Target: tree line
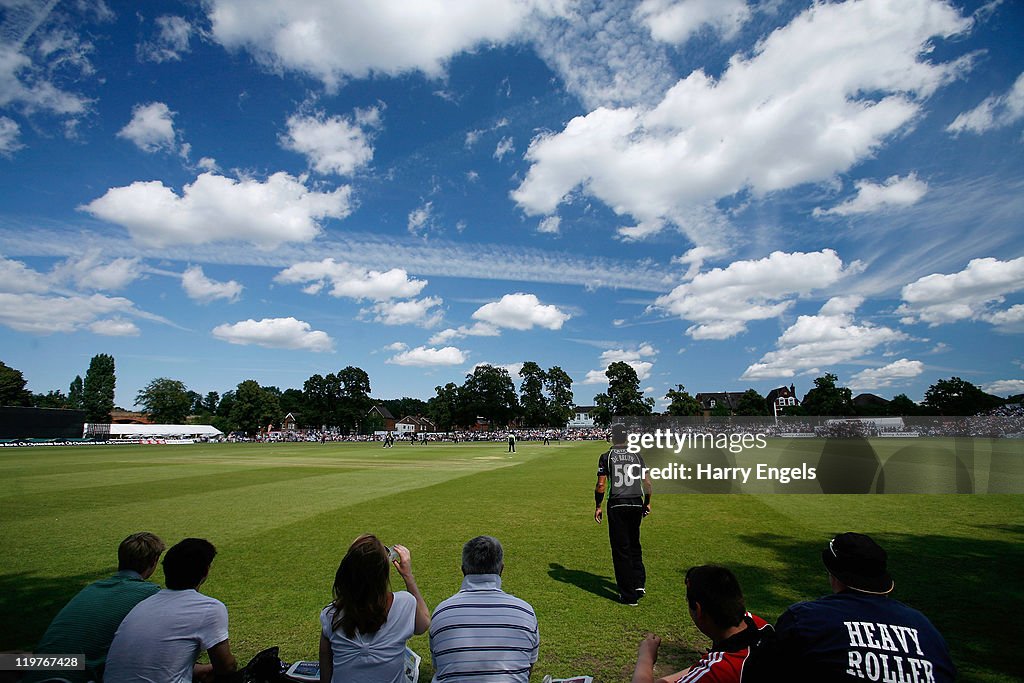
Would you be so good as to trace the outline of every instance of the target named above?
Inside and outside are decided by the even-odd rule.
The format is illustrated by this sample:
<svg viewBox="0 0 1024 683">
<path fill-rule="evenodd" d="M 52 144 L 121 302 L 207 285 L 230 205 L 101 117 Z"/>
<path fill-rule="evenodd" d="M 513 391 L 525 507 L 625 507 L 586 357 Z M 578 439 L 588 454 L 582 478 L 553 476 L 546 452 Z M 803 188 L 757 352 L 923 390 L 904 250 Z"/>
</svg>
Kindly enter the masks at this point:
<svg viewBox="0 0 1024 683">
<path fill-rule="evenodd" d="M 265 386 L 250 378 L 222 394 L 213 390 L 203 395 L 189 389 L 181 380 L 157 377 L 137 392 L 135 403 L 156 424 L 180 424 L 189 421 L 212 425 L 225 432 L 236 431 L 255 433 L 271 426 L 278 427 L 289 412 L 301 427 L 367 433 L 384 428 L 383 420 L 370 409 L 379 404 L 397 418 L 412 415 L 425 415 L 442 431 L 481 425 L 500 429 L 509 426 L 563 428 L 575 409 L 572 379 L 559 365 L 544 369 L 534 361 L 526 361 L 518 372 L 519 390 L 507 368 L 481 364 L 466 375 L 462 385 L 452 382 L 435 387 L 435 395 L 426 401 L 409 397 L 385 400 L 373 398 L 369 375 L 359 367 L 349 366 L 328 375 L 313 374 L 300 389 Z M 838 376 L 828 373 L 817 378 L 799 406 L 789 406 L 779 414 L 838 416 L 875 415 L 975 415 L 1008 402 L 1020 402 L 1021 396 L 1003 400 L 958 377 L 939 380 L 929 387 L 920 405 L 901 393 L 883 405 L 855 406 L 850 388 L 838 386 Z M 92 358 L 83 378 L 77 374 L 66 393 L 56 389 L 45 394 L 28 392 L 23 374 L 0 361 L 0 405 L 82 409 L 88 422 L 109 423 L 116 383 L 114 357 L 101 353 Z M 624 362 L 613 362 L 607 368 L 608 389 L 594 396 L 593 418 L 598 425 L 607 427 L 613 416 L 654 415 L 655 400 L 644 396 L 635 368 Z M 753 389 L 746 390 L 733 407 L 720 404 L 710 411 L 713 416 L 744 415 L 769 415 L 773 412 L 766 398 Z M 705 408 L 681 384 L 667 391 L 665 415 L 692 416 L 704 414 Z"/>
</svg>

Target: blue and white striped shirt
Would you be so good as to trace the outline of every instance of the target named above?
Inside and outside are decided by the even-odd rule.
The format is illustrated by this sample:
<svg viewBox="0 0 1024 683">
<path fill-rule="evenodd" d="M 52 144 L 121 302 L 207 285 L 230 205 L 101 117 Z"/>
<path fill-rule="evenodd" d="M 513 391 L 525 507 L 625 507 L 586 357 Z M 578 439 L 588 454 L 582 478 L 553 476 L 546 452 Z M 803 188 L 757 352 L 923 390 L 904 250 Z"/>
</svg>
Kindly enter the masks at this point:
<svg viewBox="0 0 1024 683">
<path fill-rule="evenodd" d="M 432 616 L 430 631 L 430 650 L 435 671 L 433 683 L 459 683 L 463 682 L 496 683 L 528 682 L 531 668 L 538 658 L 539 634 L 537 619 L 533 609 L 528 603 L 501 590 L 501 578 L 498 574 L 465 575 L 460 591 L 438 605 Z"/>
</svg>

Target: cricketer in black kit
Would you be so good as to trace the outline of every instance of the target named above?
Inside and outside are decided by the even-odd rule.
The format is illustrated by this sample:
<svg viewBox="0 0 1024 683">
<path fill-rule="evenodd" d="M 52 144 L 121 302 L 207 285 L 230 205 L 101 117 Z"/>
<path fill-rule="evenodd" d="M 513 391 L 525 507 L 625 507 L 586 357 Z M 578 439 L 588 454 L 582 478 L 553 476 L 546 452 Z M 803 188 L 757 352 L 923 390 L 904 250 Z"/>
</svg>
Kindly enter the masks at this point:
<svg viewBox="0 0 1024 683">
<path fill-rule="evenodd" d="M 613 424 L 611 428 L 612 447 L 600 456 L 595 491 L 595 521 L 600 523 L 602 519 L 602 502 L 608 488 L 608 529 L 615 576 L 621 603 L 635 606 L 639 598 L 645 594 L 646 572 L 642 557 L 640 535 L 641 519 L 651 512 L 650 504 L 652 487 L 643 458 L 637 453 L 629 453 L 626 447 L 626 430 L 623 424 Z"/>
</svg>

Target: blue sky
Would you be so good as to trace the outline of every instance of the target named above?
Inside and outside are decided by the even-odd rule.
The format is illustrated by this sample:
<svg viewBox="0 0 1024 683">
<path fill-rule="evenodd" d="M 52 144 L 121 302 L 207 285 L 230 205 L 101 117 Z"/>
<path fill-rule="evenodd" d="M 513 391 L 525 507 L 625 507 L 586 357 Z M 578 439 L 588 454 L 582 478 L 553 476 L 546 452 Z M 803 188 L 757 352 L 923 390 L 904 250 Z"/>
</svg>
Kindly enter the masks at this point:
<svg viewBox="0 0 1024 683">
<path fill-rule="evenodd" d="M 131 408 L 137 391 L 156 376 L 180 379 L 197 392 L 226 391 L 247 378 L 285 388 L 352 364 L 368 371 L 376 397 L 430 397 L 437 384 L 460 382 L 476 363 L 561 365 L 573 378 L 577 403 L 590 404 L 609 362 L 624 360 L 636 368 L 649 397 L 682 383 L 690 392 L 759 389 L 794 383 L 802 396 L 817 375 L 831 371 L 854 390 L 919 398 L 936 379 L 958 375 L 1003 396 L 1024 390 L 1024 50 L 1024 6 L 1017 2 L 653 0 L 624 3 L 577 0 L 461 0 L 119 2 L 0 0 L 0 360 L 23 371 L 33 391 L 65 390 L 97 352 L 116 356 L 118 404 Z"/>
</svg>

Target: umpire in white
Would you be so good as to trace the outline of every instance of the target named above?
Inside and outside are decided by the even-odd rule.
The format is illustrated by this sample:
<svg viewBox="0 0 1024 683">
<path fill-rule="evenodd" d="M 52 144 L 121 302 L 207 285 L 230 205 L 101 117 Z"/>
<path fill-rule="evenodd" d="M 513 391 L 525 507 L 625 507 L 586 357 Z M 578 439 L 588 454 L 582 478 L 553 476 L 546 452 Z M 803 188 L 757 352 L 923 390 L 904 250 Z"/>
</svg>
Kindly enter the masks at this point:
<svg viewBox="0 0 1024 683">
<path fill-rule="evenodd" d="M 621 603 L 634 606 L 645 593 L 646 572 L 642 557 L 640 535 L 641 519 L 651 512 L 650 504 L 652 487 L 643 458 L 637 453 L 630 453 L 626 447 L 626 430 L 624 425 L 618 423 L 611 426 L 611 448 L 600 456 L 595 491 L 595 521 L 600 523 L 602 519 L 602 502 L 608 489 L 608 526 L 613 565 Z"/>
</svg>

